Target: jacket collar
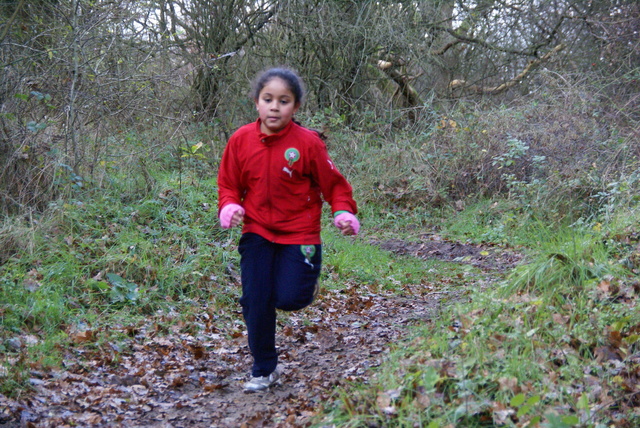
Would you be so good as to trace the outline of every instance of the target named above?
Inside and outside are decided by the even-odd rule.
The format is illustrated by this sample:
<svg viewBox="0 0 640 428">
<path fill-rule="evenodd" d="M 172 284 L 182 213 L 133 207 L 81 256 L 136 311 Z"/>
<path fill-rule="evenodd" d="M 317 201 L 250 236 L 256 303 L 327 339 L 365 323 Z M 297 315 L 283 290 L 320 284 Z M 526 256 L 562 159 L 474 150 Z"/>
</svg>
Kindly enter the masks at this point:
<svg viewBox="0 0 640 428">
<path fill-rule="evenodd" d="M 258 119 L 255 124 L 256 124 L 256 131 L 261 142 L 266 143 L 270 143 L 279 139 L 287 135 L 291 130 L 295 124 L 293 120 L 288 123 L 281 131 L 275 134 L 268 135 L 261 132 L 261 119 Z"/>
</svg>

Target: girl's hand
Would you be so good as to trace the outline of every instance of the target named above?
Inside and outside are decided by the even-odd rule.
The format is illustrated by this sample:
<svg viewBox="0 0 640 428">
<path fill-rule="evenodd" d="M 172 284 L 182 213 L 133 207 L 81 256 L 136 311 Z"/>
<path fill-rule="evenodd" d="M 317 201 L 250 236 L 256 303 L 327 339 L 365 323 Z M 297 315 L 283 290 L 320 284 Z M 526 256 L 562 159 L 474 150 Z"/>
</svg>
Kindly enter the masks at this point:
<svg viewBox="0 0 640 428">
<path fill-rule="evenodd" d="M 341 233 L 346 236 L 351 235 L 357 235 L 359 232 L 360 224 L 357 218 L 352 214 L 348 212 L 345 212 L 338 215 L 334 218 L 334 223 L 336 227 L 341 230 Z"/>
<path fill-rule="evenodd" d="M 220 215 L 219 217 L 222 228 L 230 228 L 235 227 L 239 225 L 243 222 L 245 211 L 243 207 L 237 204 L 230 203 L 224 206 L 220 211 Z"/>
</svg>

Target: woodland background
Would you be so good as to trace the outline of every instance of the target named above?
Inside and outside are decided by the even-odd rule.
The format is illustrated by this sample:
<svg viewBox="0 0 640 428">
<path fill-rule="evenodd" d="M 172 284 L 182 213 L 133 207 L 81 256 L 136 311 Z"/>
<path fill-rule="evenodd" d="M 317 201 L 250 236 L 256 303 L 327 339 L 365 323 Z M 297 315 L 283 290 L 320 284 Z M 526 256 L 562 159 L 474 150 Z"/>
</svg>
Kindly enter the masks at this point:
<svg viewBox="0 0 640 428">
<path fill-rule="evenodd" d="M 267 67 L 283 65 L 299 71 L 309 93 L 297 117 L 303 124 L 326 132 L 330 153 L 354 187 L 366 232 L 414 239 L 422 231 L 436 231 L 458 241 L 531 248 L 533 264 L 511 276 L 512 292 L 533 292 L 544 283 L 555 289 L 612 283 L 612 265 L 627 268 L 616 290 L 635 290 L 640 262 L 638 200 L 640 181 L 640 7 L 636 0 L 425 0 L 407 1 L 305 0 L 209 1 L 13 0 L 0 4 L 0 259 L 1 267 L 0 337 L 2 393 L 19 396 L 29 391 L 29 367 L 60 363 L 55 346 L 72 339 L 78 326 L 115 316 L 149 316 L 169 301 L 174 305 L 204 297 L 235 278 L 234 233 L 217 228 L 215 179 L 222 150 L 235 128 L 256 118 L 249 92 L 252 79 Z M 629 357 L 635 354 L 640 327 L 633 296 L 616 324 L 610 316 L 593 330 L 599 339 L 582 339 L 577 347 L 593 357 L 600 341 Z M 416 272 L 391 281 L 367 262 L 348 268 L 329 258 L 327 281 L 349 274 L 359 281 L 403 282 Z M 629 359 L 628 384 L 616 380 L 621 396 L 611 399 L 626 416 L 637 403 L 637 360 Z M 375 413 L 375 391 L 372 406 L 343 405 L 347 415 Z M 234 300 L 222 293 L 213 299 L 221 306 Z M 399 400 L 383 394 L 386 410 Z M 379 410 L 380 422 L 399 415 Z M 594 399 L 602 408 L 611 408 L 602 397 Z M 561 292 L 560 300 L 582 293 Z M 568 316 L 577 323 L 589 317 Z"/>
<path fill-rule="evenodd" d="M 457 200 L 507 191 L 506 171 L 516 180 L 548 179 L 549 197 L 572 193 L 582 201 L 607 189 L 608 182 L 630 174 L 635 166 L 626 161 L 637 154 L 638 72 L 638 5 L 632 1 L 400 1 L 233 1 L 222 2 L 9 1 L 2 3 L 1 162 L 0 189 L 4 214 L 41 210 L 72 188 L 105 186 L 110 175 L 125 174 L 134 182 L 145 178 L 151 186 L 150 168 L 202 142 L 201 151 L 214 169 L 227 137 L 241 124 L 254 119 L 248 84 L 261 69 L 284 64 L 298 70 L 310 91 L 303 111 L 309 118 L 306 123 L 342 134 L 334 142 L 348 164 L 364 146 L 399 146 L 398 157 L 415 156 L 416 171 L 401 178 L 422 189 L 428 199 Z M 495 157 L 529 147 L 507 171 L 492 167 Z M 450 125 L 458 135 L 432 135 Z M 502 123 L 491 124 L 492 117 L 513 114 Z M 378 177 L 387 182 L 398 177 Z"/>
</svg>

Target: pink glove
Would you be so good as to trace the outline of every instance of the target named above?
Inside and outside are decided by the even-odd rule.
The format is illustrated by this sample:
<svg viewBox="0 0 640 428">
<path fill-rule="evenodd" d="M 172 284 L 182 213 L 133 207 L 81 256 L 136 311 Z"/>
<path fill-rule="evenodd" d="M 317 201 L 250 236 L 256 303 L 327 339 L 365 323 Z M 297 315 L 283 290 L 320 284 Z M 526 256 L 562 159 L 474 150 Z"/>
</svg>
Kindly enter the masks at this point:
<svg viewBox="0 0 640 428">
<path fill-rule="evenodd" d="M 343 212 L 334 218 L 334 222 L 335 226 L 342 230 L 344 235 L 345 229 L 350 227 L 354 233 L 346 233 L 355 235 L 359 234 L 360 224 L 356 216 L 351 213 L 347 212 Z"/>
<path fill-rule="evenodd" d="M 238 225 L 242 221 L 233 222 L 234 217 L 238 212 L 240 216 L 244 216 L 245 212 L 244 208 L 237 204 L 230 203 L 226 205 L 221 209 L 219 217 L 221 225 L 225 229 L 233 227 Z"/>
</svg>

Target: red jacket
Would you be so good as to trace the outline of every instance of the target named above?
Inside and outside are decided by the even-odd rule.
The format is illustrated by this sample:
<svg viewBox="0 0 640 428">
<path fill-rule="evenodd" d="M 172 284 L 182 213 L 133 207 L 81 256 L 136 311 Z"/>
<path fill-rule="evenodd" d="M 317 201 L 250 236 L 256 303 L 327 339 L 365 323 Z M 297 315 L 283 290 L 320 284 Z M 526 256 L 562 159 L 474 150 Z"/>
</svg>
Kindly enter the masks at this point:
<svg viewBox="0 0 640 428">
<path fill-rule="evenodd" d="M 352 195 L 352 188 L 330 159 L 325 145 L 315 132 L 292 122 L 276 135 L 261 134 L 259 120 L 242 127 L 231 136 L 223 154 L 218 175 L 219 199 L 219 210 L 230 202 L 242 205 L 245 210 L 243 233 L 253 232 L 275 243 L 305 245 L 320 244 L 320 226 L 323 198 L 330 204 L 333 212 L 344 210 L 356 214 L 357 207 Z"/>
</svg>

